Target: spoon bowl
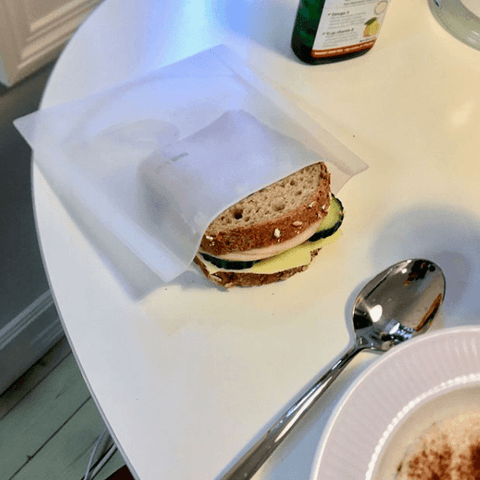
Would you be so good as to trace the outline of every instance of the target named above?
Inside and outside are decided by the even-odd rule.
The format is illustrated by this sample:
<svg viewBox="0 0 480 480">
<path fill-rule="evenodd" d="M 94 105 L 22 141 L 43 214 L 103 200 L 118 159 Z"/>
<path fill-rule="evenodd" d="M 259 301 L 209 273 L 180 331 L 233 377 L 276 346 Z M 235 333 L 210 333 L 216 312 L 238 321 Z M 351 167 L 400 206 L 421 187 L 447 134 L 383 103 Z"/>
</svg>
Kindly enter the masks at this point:
<svg viewBox="0 0 480 480">
<path fill-rule="evenodd" d="M 436 315 L 444 299 L 446 286 L 444 274 L 440 268 L 431 261 L 420 259 L 410 259 L 398 263 L 390 267 L 378 275 L 366 284 L 357 297 L 353 310 L 353 326 L 355 331 L 357 348 L 385 351 L 396 345 L 425 332 L 429 327 Z"/>
<path fill-rule="evenodd" d="M 385 352 L 396 345 L 408 340 L 427 331 L 443 302 L 446 286 L 444 275 L 439 266 L 430 261 L 422 259 L 409 259 L 398 263 L 388 268 L 367 283 L 358 294 L 353 310 L 353 325 L 355 333 L 355 343 L 324 373 L 319 375 L 294 403 L 254 445 L 222 476 L 222 480 L 245 480 L 251 478 L 317 401 L 357 353 L 366 349 L 381 352 Z"/>
</svg>

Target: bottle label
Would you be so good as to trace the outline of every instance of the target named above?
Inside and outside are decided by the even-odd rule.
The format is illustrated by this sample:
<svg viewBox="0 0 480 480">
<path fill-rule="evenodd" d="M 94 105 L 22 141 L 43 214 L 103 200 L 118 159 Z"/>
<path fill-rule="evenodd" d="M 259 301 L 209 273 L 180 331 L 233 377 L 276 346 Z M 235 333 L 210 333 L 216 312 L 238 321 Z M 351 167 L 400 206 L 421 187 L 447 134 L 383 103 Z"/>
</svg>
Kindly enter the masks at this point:
<svg viewBox="0 0 480 480">
<path fill-rule="evenodd" d="M 374 45 L 385 17 L 387 8 L 390 0 L 326 0 L 323 9 L 312 51 L 312 56 L 318 58 L 337 56 L 369 49 Z"/>
</svg>

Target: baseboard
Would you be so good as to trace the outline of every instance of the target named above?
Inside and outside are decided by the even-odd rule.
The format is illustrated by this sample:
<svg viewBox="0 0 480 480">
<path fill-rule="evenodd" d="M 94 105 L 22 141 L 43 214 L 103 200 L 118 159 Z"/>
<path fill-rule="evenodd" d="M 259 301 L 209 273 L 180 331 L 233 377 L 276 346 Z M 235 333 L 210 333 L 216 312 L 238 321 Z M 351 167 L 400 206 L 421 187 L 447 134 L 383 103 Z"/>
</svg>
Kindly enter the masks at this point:
<svg viewBox="0 0 480 480">
<path fill-rule="evenodd" d="M 0 330 L 0 394 L 37 361 L 63 337 L 64 333 L 51 293 L 47 291 L 39 297 Z"/>
</svg>

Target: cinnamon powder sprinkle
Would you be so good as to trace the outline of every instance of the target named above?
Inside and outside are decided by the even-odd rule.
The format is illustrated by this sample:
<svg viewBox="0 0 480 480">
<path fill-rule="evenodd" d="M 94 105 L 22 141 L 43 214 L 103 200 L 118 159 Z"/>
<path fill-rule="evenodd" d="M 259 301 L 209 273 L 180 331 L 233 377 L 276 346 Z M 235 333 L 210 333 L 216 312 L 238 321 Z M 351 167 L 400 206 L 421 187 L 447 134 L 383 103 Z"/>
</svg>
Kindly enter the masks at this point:
<svg viewBox="0 0 480 480">
<path fill-rule="evenodd" d="M 444 440 L 433 445 L 418 453 L 409 463 L 409 473 L 408 478 L 414 480 L 452 480 L 451 472 L 452 466 L 453 451 L 448 442 Z"/>
<path fill-rule="evenodd" d="M 434 424 L 420 437 L 413 450 L 408 453 L 397 468 L 397 480 L 480 480 L 480 413 L 472 413 L 470 414 L 462 414 L 438 424 Z"/>
</svg>

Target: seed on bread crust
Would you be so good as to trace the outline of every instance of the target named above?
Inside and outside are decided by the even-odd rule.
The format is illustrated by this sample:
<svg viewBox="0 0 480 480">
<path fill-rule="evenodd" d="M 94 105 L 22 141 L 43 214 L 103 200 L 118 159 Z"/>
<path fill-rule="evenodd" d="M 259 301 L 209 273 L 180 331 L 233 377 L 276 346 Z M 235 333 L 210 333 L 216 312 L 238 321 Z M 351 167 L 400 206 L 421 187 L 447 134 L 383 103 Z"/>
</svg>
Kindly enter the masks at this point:
<svg viewBox="0 0 480 480">
<path fill-rule="evenodd" d="M 303 224 L 304 223 L 300 221 L 296 221 L 292 223 L 293 226 L 298 227 L 302 226 Z"/>
<path fill-rule="evenodd" d="M 274 231 L 273 236 L 278 239 L 279 237 L 280 239 L 281 233 L 281 232 L 277 227 Z"/>
</svg>

